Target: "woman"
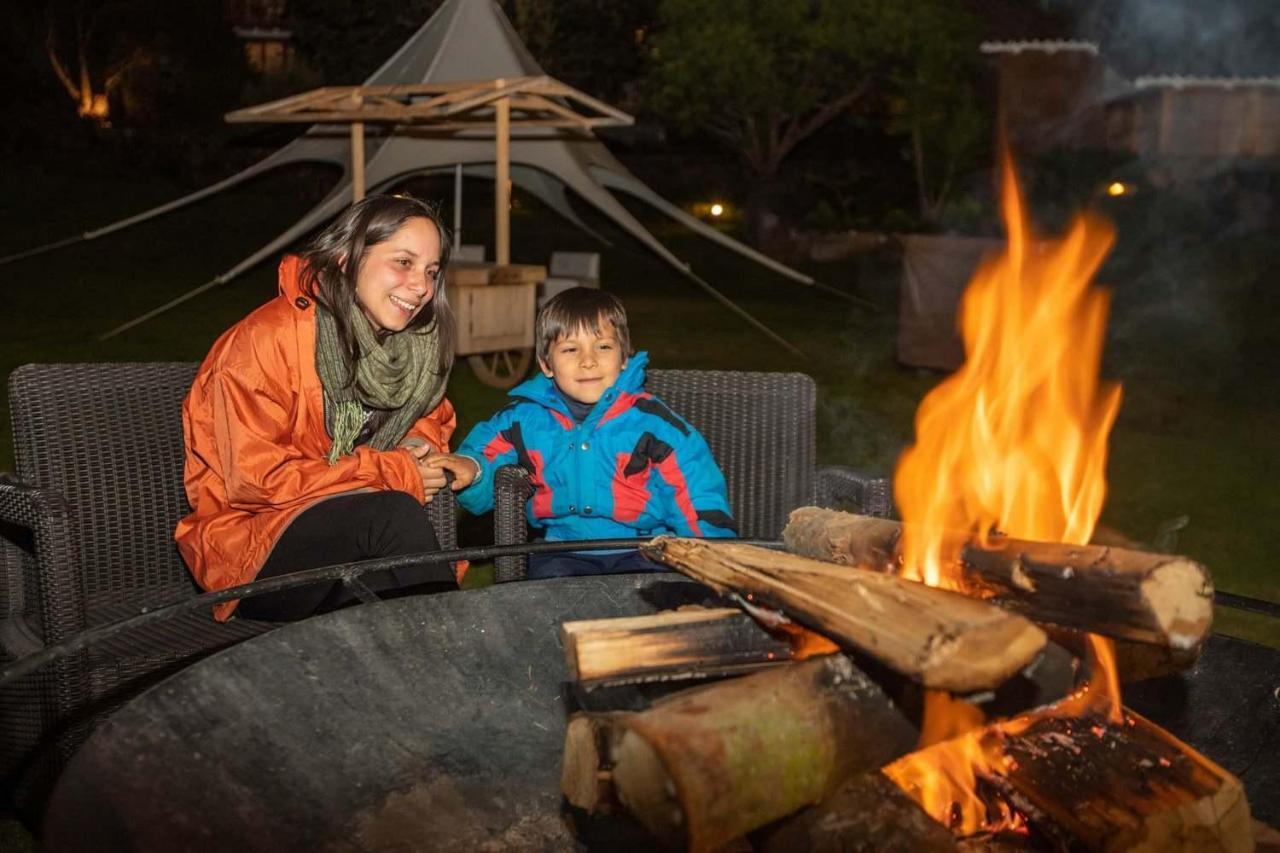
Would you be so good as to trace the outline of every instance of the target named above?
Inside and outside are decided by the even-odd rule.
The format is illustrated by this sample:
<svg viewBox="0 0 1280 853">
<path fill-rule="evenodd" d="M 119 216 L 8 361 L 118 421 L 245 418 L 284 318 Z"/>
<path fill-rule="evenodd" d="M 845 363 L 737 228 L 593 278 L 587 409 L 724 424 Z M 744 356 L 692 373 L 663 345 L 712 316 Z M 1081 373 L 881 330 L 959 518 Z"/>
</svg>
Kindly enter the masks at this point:
<svg viewBox="0 0 1280 853">
<path fill-rule="evenodd" d="M 211 591 L 308 568 L 362 559 L 439 550 L 424 504 L 447 482 L 439 463 L 427 465 L 428 454 L 445 453 L 456 422 L 453 407 L 443 395 L 453 356 L 453 320 L 442 285 L 451 246 L 435 209 L 413 198 L 372 195 L 348 209 L 299 256 L 285 257 L 279 268 L 279 295 L 228 330 L 213 344 L 184 403 L 185 485 L 192 512 L 178 524 L 175 537 L 180 551 L 200 586 Z M 347 588 L 336 580 L 217 605 L 214 617 L 225 621 L 239 603 L 242 617 L 272 620 L 295 620 L 351 602 Z M 378 592 L 426 584 L 453 589 L 457 582 L 447 564 L 363 575 L 362 582 Z"/>
</svg>

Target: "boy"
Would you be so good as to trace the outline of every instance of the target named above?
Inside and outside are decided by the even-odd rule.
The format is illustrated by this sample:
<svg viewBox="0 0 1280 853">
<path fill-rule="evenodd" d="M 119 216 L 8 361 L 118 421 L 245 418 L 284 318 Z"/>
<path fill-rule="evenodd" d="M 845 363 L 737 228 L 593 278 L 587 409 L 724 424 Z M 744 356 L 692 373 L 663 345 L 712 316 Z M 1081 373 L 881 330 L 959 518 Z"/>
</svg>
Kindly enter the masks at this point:
<svg viewBox="0 0 1280 853">
<path fill-rule="evenodd" d="M 453 458 L 442 455 L 437 464 L 454 469 L 460 505 L 477 515 L 493 508 L 493 473 L 499 466 L 518 462 L 531 472 L 535 490 L 526 512 L 530 524 L 543 530 L 548 541 L 652 536 L 667 533 L 684 536 L 736 537 L 723 477 L 700 433 L 643 388 L 647 353 L 631 354 L 626 313 L 619 299 L 601 290 L 580 287 L 560 292 L 543 307 L 536 320 L 536 345 L 540 374 L 509 391 L 515 401 L 472 430 Z M 528 578 L 662 570 L 636 551 L 530 555 Z"/>
</svg>

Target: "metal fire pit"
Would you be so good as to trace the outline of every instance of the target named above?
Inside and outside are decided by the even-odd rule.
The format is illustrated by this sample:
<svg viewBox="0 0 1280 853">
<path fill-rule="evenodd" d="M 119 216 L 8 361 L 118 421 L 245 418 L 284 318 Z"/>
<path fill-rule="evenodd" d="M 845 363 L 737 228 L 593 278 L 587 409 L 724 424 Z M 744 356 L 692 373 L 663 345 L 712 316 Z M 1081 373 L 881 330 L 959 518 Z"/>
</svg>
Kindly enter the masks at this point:
<svg viewBox="0 0 1280 853">
<path fill-rule="evenodd" d="M 709 598 L 705 588 L 669 574 L 562 579 L 369 604 L 292 625 L 226 650 L 170 678 L 132 702 L 101 727 L 68 766 L 51 800 L 44 826 L 45 850 L 207 851 L 542 850 L 583 849 L 562 813 L 558 770 L 567 710 L 573 708 L 557 634 L 562 620 L 641 614 Z M 1130 692 L 1130 704 L 1244 778 L 1256 817 L 1275 822 L 1280 815 L 1280 715 L 1280 653 L 1215 636 L 1192 675 Z M 618 850 L 623 824 L 595 827 L 600 849 Z"/>
</svg>

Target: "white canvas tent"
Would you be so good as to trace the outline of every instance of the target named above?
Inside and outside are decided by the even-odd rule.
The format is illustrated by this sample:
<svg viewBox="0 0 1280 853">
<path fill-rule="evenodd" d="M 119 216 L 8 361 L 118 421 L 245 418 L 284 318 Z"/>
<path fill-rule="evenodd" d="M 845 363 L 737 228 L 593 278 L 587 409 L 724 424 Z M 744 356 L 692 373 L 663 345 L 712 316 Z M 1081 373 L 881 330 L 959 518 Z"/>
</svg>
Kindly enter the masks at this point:
<svg viewBox="0 0 1280 853">
<path fill-rule="evenodd" d="M 531 128 L 510 139 L 511 180 L 576 225 L 594 234 L 569 205 L 568 189 L 579 196 L 729 308 L 788 349 L 795 349 L 713 288 L 653 236 L 614 196 L 610 190 L 629 194 L 715 242 L 800 283 L 814 286 L 813 279 L 765 256 L 714 229 L 670 203 L 637 179 L 593 135 Z M 382 85 L 535 76 L 544 74 L 493 0 L 448 0 L 365 84 Z M 0 260 L 4 262 L 102 236 L 164 214 L 230 188 L 270 170 L 297 162 L 324 162 L 337 166 L 344 175 L 332 191 L 292 226 L 227 271 L 178 298 L 107 333 L 114 335 L 234 278 L 268 257 L 273 257 L 303 235 L 322 225 L 351 203 L 350 137 L 346 126 L 314 125 L 293 142 L 256 164 L 220 182 L 172 202 L 93 231 Z M 454 170 L 459 164 L 467 175 L 493 176 L 494 140 L 468 134 L 442 138 L 414 132 L 413 126 L 399 126 L 366 144 L 365 182 L 372 191 L 379 191 L 411 175 Z"/>
</svg>

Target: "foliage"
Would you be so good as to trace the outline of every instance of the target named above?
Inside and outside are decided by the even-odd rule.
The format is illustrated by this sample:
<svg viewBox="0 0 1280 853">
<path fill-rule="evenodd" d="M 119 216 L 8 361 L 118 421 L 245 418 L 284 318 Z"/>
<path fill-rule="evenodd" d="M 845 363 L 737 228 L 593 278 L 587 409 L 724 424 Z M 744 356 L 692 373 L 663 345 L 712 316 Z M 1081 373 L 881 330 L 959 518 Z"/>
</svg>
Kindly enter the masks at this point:
<svg viewBox="0 0 1280 853">
<path fill-rule="evenodd" d="M 755 178 L 764 208 L 783 163 L 799 145 L 849 111 L 882 111 L 888 97 L 898 97 L 898 112 L 922 135 L 955 116 L 941 106 L 940 90 L 943 81 L 955 85 L 955 59 L 974 47 L 973 29 L 964 13 L 947 0 L 923 0 L 908 5 L 887 0 L 727 0 L 711 4 L 698 0 L 664 0 L 660 12 L 662 27 L 652 42 L 651 105 L 683 129 L 705 129 L 740 156 Z M 956 150 L 949 160 L 958 164 L 973 135 L 967 128 L 951 140 Z"/>
<path fill-rule="evenodd" d="M 395 52 L 441 6 L 441 0 L 291 0 L 290 8 L 299 51 L 319 72 L 326 84 L 339 86 L 360 84 Z"/>
<path fill-rule="evenodd" d="M 979 76 L 976 21 L 964 15 L 923 15 L 913 21 L 919 46 L 910 61 L 892 69 L 890 73 L 894 95 L 890 102 L 889 133 L 905 135 L 913 167 L 920 218 L 926 222 L 938 222 L 954 192 L 960 177 L 989 147 L 988 133 L 992 119 L 978 106 L 975 82 Z"/>
<path fill-rule="evenodd" d="M 512 21 L 526 46 L 548 74 L 604 100 L 633 108 L 635 83 L 642 77 L 646 40 L 657 19 L 658 0 L 514 0 Z M 591 26 L 581 26 L 583 21 L 589 21 Z"/>
<path fill-rule="evenodd" d="M 235 102 L 245 72 L 240 48 L 215 3 L 174 3 L 163 0 L 110 0 L 95 4 L 80 0 L 44 0 L 14 19 L 28 37 L 43 46 L 48 70 L 72 98 L 77 114 L 103 122 L 134 127 L 159 124 L 161 118 L 185 122 L 218 112 Z"/>
</svg>

